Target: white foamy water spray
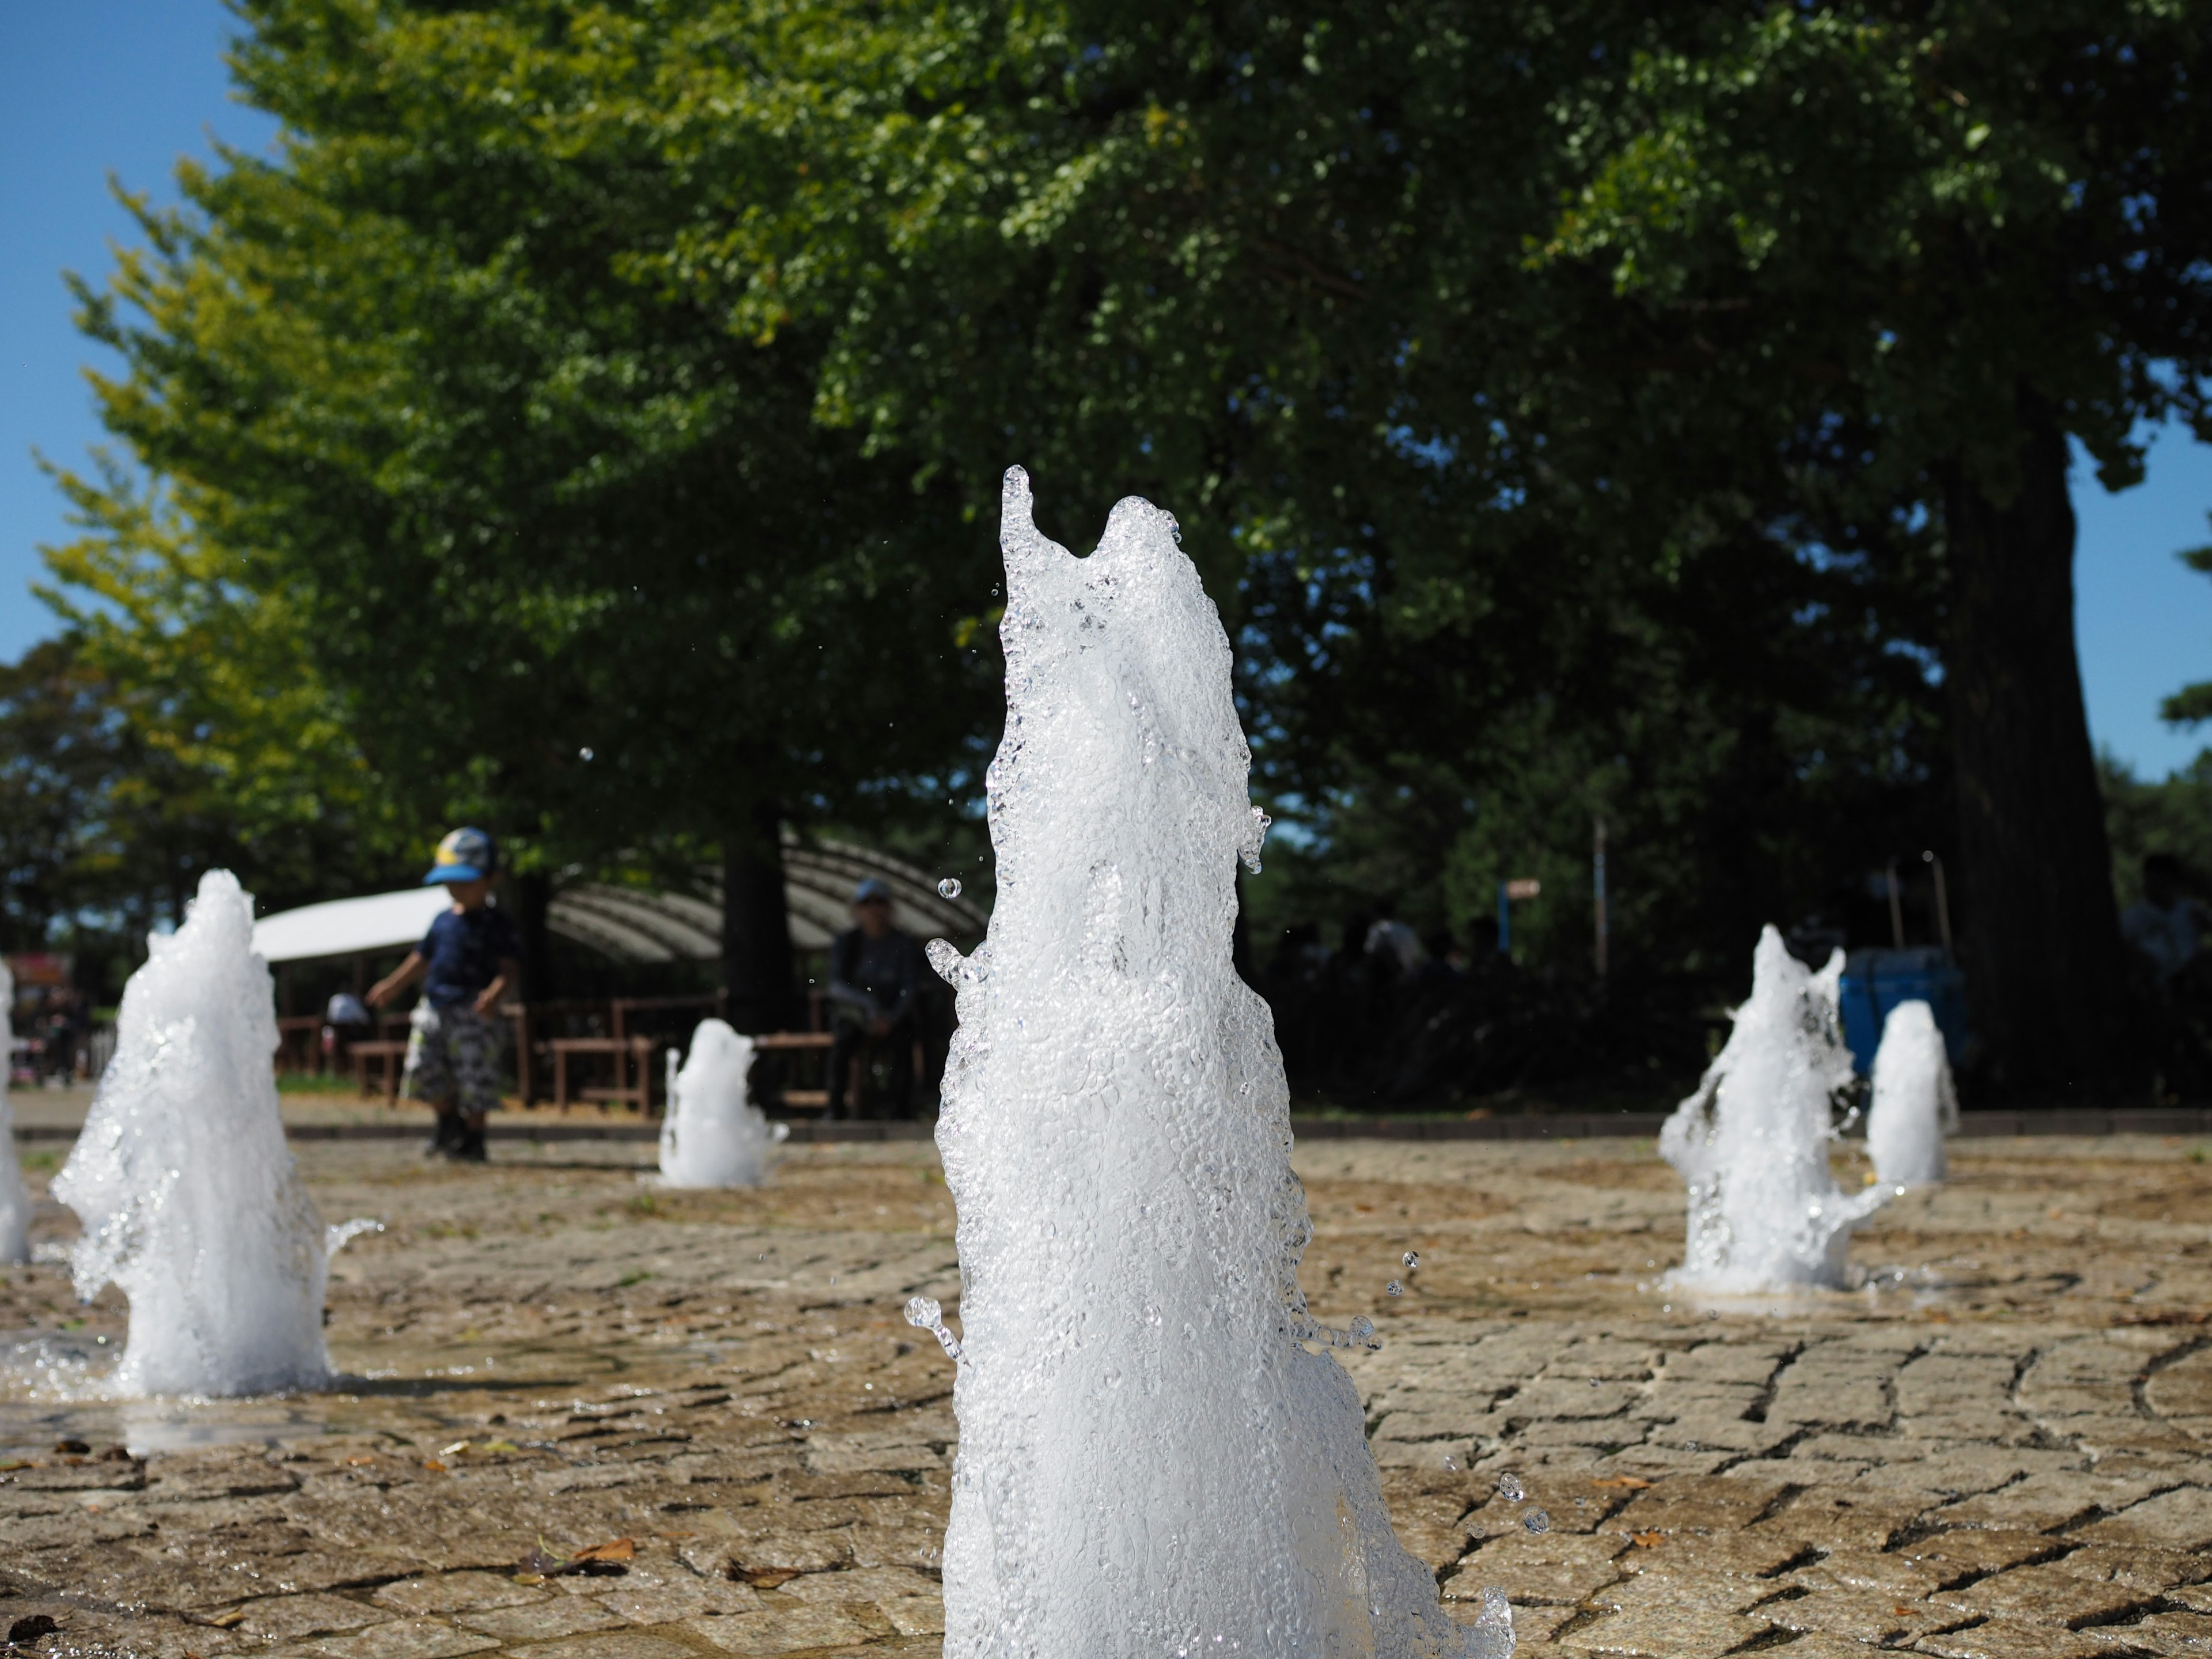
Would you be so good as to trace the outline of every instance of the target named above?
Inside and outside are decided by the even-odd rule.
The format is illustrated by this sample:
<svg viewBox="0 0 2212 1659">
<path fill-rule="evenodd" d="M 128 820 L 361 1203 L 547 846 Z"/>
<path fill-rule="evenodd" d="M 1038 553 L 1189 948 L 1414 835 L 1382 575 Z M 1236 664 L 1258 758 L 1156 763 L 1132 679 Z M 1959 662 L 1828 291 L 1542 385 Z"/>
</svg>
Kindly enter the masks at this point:
<svg viewBox="0 0 2212 1659">
<path fill-rule="evenodd" d="M 784 1125 L 771 1125 L 750 1099 L 748 1077 L 756 1055 L 754 1042 L 720 1019 L 709 1018 L 697 1025 L 680 1072 L 671 1053 L 667 1106 L 659 1139 L 659 1172 L 663 1182 L 671 1187 L 714 1188 L 758 1186 L 769 1178 L 775 1145 L 789 1133 Z"/>
<path fill-rule="evenodd" d="M 1684 1177 L 1689 1191 L 1685 1261 L 1665 1279 L 1670 1285 L 1727 1292 L 1844 1285 L 1850 1231 L 1881 1203 L 1889 1189 L 1877 1187 L 1847 1200 L 1837 1187 L 1828 1165 L 1834 1099 L 1853 1076 L 1837 1018 L 1844 957 L 1839 950 L 1817 974 L 1793 958 L 1776 929 L 1768 926 L 1756 947 L 1752 997 L 1735 1012 L 1732 1035 L 1692 1094 L 1662 1127 L 1658 1149 Z"/>
<path fill-rule="evenodd" d="M 12 1016 L 14 1003 L 14 981 L 4 963 L 0 963 L 0 1037 L 5 1037 L 9 1048 L 0 1053 L 0 1261 L 17 1265 L 30 1261 L 28 1231 L 32 1206 L 22 1180 L 15 1144 L 12 1106 L 8 1092 L 12 1068 Z"/>
<path fill-rule="evenodd" d="M 1948 1172 L 1944 1136 L 1959 1129 L 1959 1109 L 1943 1037 L 1928 1002 L 1914 999 L 1898 1005 L 1888 1012 L 1874 1063 L 1867 1137 L 1878 1183 L 1886 1188 L 1943 1182 Z"/>
<path fill-rule="evenodd" d="M 106 1383 L 113 1394 L 235 1395 L 320 1385 L 330 1374 L 321 1325 L 330 1240 L 285 1141 L 271 1064 L 277 1037 L 270 969 L 252 950 L 252 901 L 228 871 L 207 872 L 177 933 L 149 938 L 149 958 L 130 979 L 121 1005 L 116 1050 L 82 1130 L 52 1190 L 78 1213 L 85 1229 L 71 1256 L 77 1291 L 88 1300 L 112 1281 L 130 1297 L 130 1323 L 125 1354 Z"/>
<path fill-rule="evenodd" d="M 1249 756 L 1231 703 L 1229 642 L 1167 513 L 1133 498 L 1115 507 L 1097 553 L 1079 561 L 1035 529 L 1028 478 L 1014 469 L 1004 490 L 1007 722 L 987 785 L 998 889 L 988 941 L 966 959 L 940 939 L 929 957 L 957 990 L 959 1015 L 937 1136 L 959 1218 L 958 1447 L 943 1569 L 948 1659 L 1229 1653 L 1255 1659 L 1510 1654 L 1510 1613 L 1501 1595 L 1465 1630 L 1444 1617 L 1431 1576 L 1391 1534 L 1355 1385 L 1332 1358 L 1302 1346 L 1316 1333 L 1295 1276 L 1311 1226 L 1291 1161 L 1286 1088 L 1267 1009 L 1230 966 L 1236 861 L 1257 859 L 1263 829 L 1247 798 Z M 917 1304 L 908 1316 L 934 1328 L 938 1310 Z"/>
</svg>

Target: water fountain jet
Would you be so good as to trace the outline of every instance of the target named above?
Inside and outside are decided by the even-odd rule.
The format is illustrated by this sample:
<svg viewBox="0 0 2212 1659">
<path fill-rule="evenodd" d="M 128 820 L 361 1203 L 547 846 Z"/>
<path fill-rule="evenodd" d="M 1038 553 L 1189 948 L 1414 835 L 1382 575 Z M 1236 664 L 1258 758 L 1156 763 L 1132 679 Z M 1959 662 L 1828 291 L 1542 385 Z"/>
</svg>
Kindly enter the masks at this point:
<svg viewBox="0 0 2212 1659">
<path fill-rule="evenodd" d="M 1959 1130 L 1959 1108 L 1944 1041 L 1929 1002 L 1914 999 L 1897 1005 L 1887 1014 L 1872 1069 L 1872 1099 L 1867 1120 L 1867 1139 L 1878 1183 L 1886 1189 L 1943 1182 L 1948 1174 L 1945 1136 Z"/>
<path fill-rule="evenodd" d="M 0 1263 L 21 1264 L 29 1261 L 28 1229 L 32 1209 L 15 1150 L 13 1111 L 8 1091 L 12 1067 L 12 1017 L 14 1004 L 14 981 L 4 963 L 0 963 L 0 1035 L 9 1044 L 4 1056 L 0 1056 Z"/>
<path fill-rule="evenodd" d="M 659 1140 L 659 1175 L 663 1185 L 678 1188 L 758 1187 L 769 1178 L 775 1145 L 789 1133 L 785 1125 L 771 1125 L 750 1099 L 748 1077 L 756 1055 L 753 1042 L 719 1018 L 709 1018 L 696 1027 L 687 1058 L 678 1071 L 673 1053 L 669 1056 L 667 1103 Z"/>
<path fill-rule="evenodd" d="M 1668 1285 L 1723 1293 L 1844 1285 L 1850 1234 L 1889 1194 L 1883 1186 L 1846 1198 L 1837 1187 L 1828 1163 L 1835 1098 L 1854 1075 L 1838 1021 L 1843 952 L 1816 973 L 1792 957 L 1776 928 L 1766 927 L 1755 951 L 1753 994 L 1734 1014 L 1734 1030 L 1693 1094 L 1683 1101 L 1662 1127 L 1658 1150 L 1682 1174 L 1688 1189 L 1685 1260 L 1665 1278 Z"/>
<path fill-rule="evenodd" d="M 178 932 L 149 938 L 149 958 L 127 982 L 118 1018 L 117 1047 L 71 1155 L 52 1184 L 54 1196 L 76 1211 L 85 1229 L 71 1255 L 77 1294 L 88 1301 L 110 1281 L 122 1288 L 131 1304 L 126 1348 L 106 1385 L 111 1394 L 234 1395 L 319 1386 L 330 1374 L 321 1323 L 330 1240 L 286 1144 L 271 1062 L 277 1042 L 270 972 L 252 949 L 252 901 L 228 871 L 207 872 Z"/>
<path fill-rule="evenodd" d="M 948 1657 L 1200 1652 L 1263 1659 L 1510 1654 L 1510 1611 L 1492 1595 L 1473 1628 L 1446 1619 L 1431 1574 L 1392 1535 L 1353 1382 L 1332 1358 L 1303 1346 L 1317 1334 L 1295 1273 L 1312 1229 L 1291 1158 L 1287 1092 L 1267 1007 L 1231 969 L 1236 860 L 1256 861 L 1265 823 L 1248 800 L 1249 755 L 1231 702 L 1230 644 L 1168 514 L 1134 498 L 1115 507 L 1097 552 L 1080 561 L 1036 530 L 1027 477 L 1017 468 L 1005 480 L 1001 540 L 1006 571 L 1006 729 L 987 781 L 999 885 L 988 939 L 969 957 L 933 941 L 931 962 L 957 988 L 959 1018 L 936 1136 L 957 1207 L 963 1284 L 955 1401 L 960 1431 L 943 1570 Z"/>
</svg>

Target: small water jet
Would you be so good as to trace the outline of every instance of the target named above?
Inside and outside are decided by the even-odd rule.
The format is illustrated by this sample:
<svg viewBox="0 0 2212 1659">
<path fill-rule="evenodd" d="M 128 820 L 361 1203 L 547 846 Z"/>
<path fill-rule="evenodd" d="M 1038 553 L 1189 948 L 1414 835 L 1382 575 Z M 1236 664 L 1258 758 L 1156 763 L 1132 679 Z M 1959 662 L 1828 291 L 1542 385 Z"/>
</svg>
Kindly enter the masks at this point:
<svg viewBox="0 0 2212 1659">
<path fill-rule="evenodd" d="M 1231 702 L 1229 641 L 1167 514 L 1133 498 L 1115 507 L 1097 553 L 1079 561 L 1035 529 L 1027 477 L 1014 469 L 1004 491 L 1007 724 L 987 783 L 999 884 L 988 940 L 969 957 L 935 940 L 931 962 L 957 988 L 959 1017 L 936 1137 L 958 1212 L 962 1333 L 954 1400 L 960 1431 L 943 1569 L 948 1659 L 1206 1652 L 1265 1659 L 1510 1654 L 1510 1613 L 1503 1596 L 1487 1596 L 1472 1628 L 1446 1619 L 1431 1574 L 1392 1535 L 1354 1384 L 1331 1357 L 1303 1346 L 1319 1336 L 1295 1276 L 1312 1227 L 1291 1162 L 1287 1091 L 1267 1007 L 1231 969 L 1236 860 L 1256 861 L 1265 825 L 1248 801 L 1249 755 Z"/>
<path fill-rule="evenodd" d="M 1777 929 L 1768 927 L 1756 946 L 1752 996 L 1735 1012 L 1732 1034 L 1692 1093 L 1662 1126 L 1658 1149 L 1684 1177 L 1688 1191 L 1685 1261 L 1662 1281 L 1675 1286 L 1730 1293 L 1844 1285 L 1850 1231 L 1882 1203 L 1889 1189 L 1877 1187 L 1848 1199 L 1838 1188 L 1828 1164 L 1835 1098 L 1854 1075 L 1838 1024 L 1838 990 L 1844 957 L 1838 951 L 1817 974 L 1791 957 Z"/>
<path fill-rule="evenodd" d="M 116 1049 L 74 1149 L 52 1188 L 84 1223 L 71 1259 L 77 1294 L 88 1301 L 111 1281 L 124 1290 L 131 1305 L 125 1353 L 106 1383 L 111 1394 L 239 1395 L 320 1385 L 330 1374 L 321 1326 L 330 1240 L 286 1144 L 271 1061 L 277 1042 L 270 972 L 252 949 L 252 901 L 228 871 L 207 872 L 178 932 L 149 938 L 149 959 L 128 981 L 120 1008 Z"/>
<path fill-rule="evenodd" d="M 678 1070 L 675 1054 L 670 1054 L 666 1109 L 659 1139 L 659 1176 L 664 1185 L 679 1188 L 753 1187 L 763 1184 L 770 1174 L 775 1146 L 789 1133 L 786 1125 L 771 1125 L 750 1100 L 748 1079 L 755 1057 L 754 1042 L 720 1019 L 709 1018 L 696 1026 L 687 1057 Z"/>
<path fill-rule="evenodd" d="M 1943 1182 L 1948 1174 L 1945 1136 L 1959 1130 L 1959 1108 L 1944 1040 L 1929 1002 L 1915 1000 L 1897 1004 L 1887 1015 L 1873 1066 L 1871 1099 L 1867 1121 L 1867 1140 L 1879 1186 L 1888 1188 Z"/>
<path fill-rule="evenodd" d="M 0 1056 L 0 1263 L 21 1264 L 30 1261 L 28 1231 L 32 1208 L 15 1149 L 13 1110 L 8 1091 L 12 1064 L 12 1018 L 15 987 L 10 971 L 0 963 L 0 1037 L 5 1038 L 9 1047 Z"/>
</svg>

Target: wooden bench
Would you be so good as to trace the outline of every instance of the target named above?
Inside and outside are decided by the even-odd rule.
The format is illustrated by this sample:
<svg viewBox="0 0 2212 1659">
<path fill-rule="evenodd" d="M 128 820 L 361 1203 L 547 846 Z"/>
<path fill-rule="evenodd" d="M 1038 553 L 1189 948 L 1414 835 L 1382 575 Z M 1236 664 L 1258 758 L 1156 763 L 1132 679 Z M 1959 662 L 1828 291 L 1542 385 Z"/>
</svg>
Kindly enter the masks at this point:
<svg viewBox="0 0 2212 1659">
<path fill-rule="evenodd" d="M 563 1110 L 569 1102 L 568 1068 L 572 1057 L 611 1059 L 614 1081 L 611 1085 L 587 1086 L 577 1091 L 578 1099 L 599 1104 L 624 1103 L 635 1106 L 641 1115 L 650 1115 L 653 1105 L 653 1059 L 660 1044 L 653 1038 L 645 1036 L 556 1038 L 549 1042 L 555 1069 L 554 1104 Z M 637 1074 L 635 1085 L 630 1081 L 633 1065 Z"/>
<path fill-rule="evenodd" d="M 827 1109 L 830 1096 L 826 1086 L 829 1057 L 835 1037 L 827 1031 L 763 1033 L 751 1038 L 757 1052 L 820 1055 L 823 1087 L 807 1089 L 784 1089 L 779 1092 L 779 1103 L 786 1109 L 823 1111 Z"/>
<path fill-rule="evenodd" d="M 278 1018 L 279 1043 L 275 1063 L 278 1072 L 316 1074 L 324 1070 L 321 1036 L 324 1022 L 319 1017 L 286 1017 Z"/>
<path fill-rule="evenodd" d="M 397 1100 L 408 1042 L 405 1039 L 362 1039 L 348 1045 L 359 1092 L 365 1097 L 376 1091 L 371 1088 L 368 1073 L 373 1061 L 380 1070 L 380 1087 L 388 1103 Z"/>
</svg>

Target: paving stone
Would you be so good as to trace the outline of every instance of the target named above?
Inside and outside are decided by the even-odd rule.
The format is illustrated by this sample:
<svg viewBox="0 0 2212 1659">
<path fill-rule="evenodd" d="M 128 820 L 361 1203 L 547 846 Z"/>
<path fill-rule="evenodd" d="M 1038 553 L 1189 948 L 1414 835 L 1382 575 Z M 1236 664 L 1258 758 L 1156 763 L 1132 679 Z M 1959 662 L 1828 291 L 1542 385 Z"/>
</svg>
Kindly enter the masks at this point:
<svg viewBox="0 0 2212 1659">
<path fill-rule="evenodd" d="M 461 1571 L 386 1584 L 375 1591 L 372 1599 L 380 1605 L 404 1613 L 441 1613 L 482 1607 L 509 1606 L 550 1599 L 544 1590 L 517 1584 L 511 1577 L 480 1571 Z"/>
<path fill-rule="evenodd" d="M 864 1618 L 858 1605 L 818 1606 L 795 1604 L 789 1609 L 721 1617 L 702 1616 L 683 1621 L 682 1627 L 726 1651 L 744 1656 L 769 1655 L 862 1644 L 892 1631 L 889 1620 L 879 1614 Z"/>
<path fill-rule="evenodd" d="M 635 1631 L 619 1631 L 578 1634 L 529 1647 L 530 1659 L 696 1659 L 697 1650 L 690 1643 L 670 1636 Z"/>
<path fill-rule="evenodd" d="M 2203 1496 L 2212 1483 L 2212 1356 L 2192 1324 L 2109 1325 L 2212 1305 L 2212 1252 L 2195 1260 L 2212 1171 L 2179 1166 L 2159 1142 L 1961 1144 L 1949 1186 L 1890 1208 L 1858 1241 L 1862 1260 L 1932 1267 L 1899 1287 L 1713 1310 L 1646 1290 L 1679 1248 L 1680 1188 L 1647 1146 L 1332 1143 L 1300 1152 L 1317 1230 L 1301 1272 L 1319 1316 L 1338 1324 L 1362 1310 L 1376 1258 L 1423 1249 L 1416 1293 L 1382 1310 L 1383 1349 L 1349 1357 L 1400 1538 L 1444 1580 L 1453 1615 L 1471 1619 L 1486 1582 L 1518 1595 L 1522 1652 L 1686 1656 L 1742 1647 L 1816 1659 L 1900 1640 L 1927 1652 L 2184 1653 L 2212 1613 Z M 46 1490 L 0 1483 L 0 1583 L 126 1606 L 248 1614 L 228 1631 L 171 1613 L 82 1614 L 77 1638 L 149 1659 L 272 1653 L 346 1659 L 483 1651 L 848 1653 L 879 1659 L 935 1651 L 952 1421 L 950 1364 L 899 1323 L 896 1306 L 918 1286 L 957 1307 L 951 1209 L 925 1146 L 795 1148 L 769 1190 L 659 1195 L 641 1212 L 630 1148 L 534 1152 L 502 1141 L 488 1169 L 453 1171 L 375 1145 L 302 1146 L 302 1170 L 330 1212 L 385 1214 L 392 1231 L 356 1246 L 332 1288 L 331 1340 L 342 1364 L 390 1371 L 388 1389 L 286 1402 L 302 1431 L 149 1456 L 142 1467 L 56 1465 Z M 619 1574 L 516 1586 L 512 1568 L 541 1540 L 556 1553 L 627 1537 L 634 1553 Z M 39 1265 L 0 1284 L 0 1328 L 33 1329 L 70 1305 L 61 1271 Z M 121 1336 L 120 1305 L 88 1310 L 88 1334 Z M 191 1410 L 210 1425 L 267 1407 L 215 1402 Z M 1495 1495 L 1498 1472 L 1525 1480 L 1528 1504 Z"/>
<path fill-rule="evenodd" d="M 2064 1541 L 2035 1533 L 2003 1529 L 1982 1529 L 1960 1528 L 1906 1541 L 1899 1546 L 1895 1553 L 1906 1560 L 1929 1563 L 1937 1571 L 1937 1583 L 1930 1588 L 2060 1556 L 2069 1548 Z"/>
<path fill-rule="evenodd" d="M 1516 1603 L 1573 1605 L 1622 1576 L 1615 1561 L 1631 1547 L 1626 1539 L 1618 1534 L 1590 1535 L 1557 1533 L 1532 1537 L 1525 1533 L 1488 1541 L 1465 1560 L 1444 1587 L 1445 1595 L 1459 1599 L 1479 1600 L 1483 1588 L 1496 1586 Z"/>
<path fill-rule="evenodd" d="M 2052 1563 L 2058 1571 L 2094 1580 L 2113 1582 L 2149 1592 L 2165 1592 L 2200 1583 L 2212 1574 L 2212 1557 L 2139 1547 L 2094 1545 L 2069 1550 Z"/>
<path fill-rule="evenodd" d="M 945 1628 L 941 1595 L 921 1595 L 879 1601 L 874 1605 L 902 1636 L 942 1636 Z"/>
<path fill-rule="evenodd" d="M 456 1656 L 485 1650 L 500 1645 L 495 1638 L 439 1620 L 412 1618 L 375 1626 L 351 1635 L 327 1638 L 310 1644 L 309 1650 L 326 1659 L 453 1659 Z"/>
<path fill-rule="evenodd" d="M 2044 1626 L 1993 1620 L 1983 1625 L 1928 1636 L 1915 1644 L 1918 1650 L 1945 1659 L 2087 1659 L 2112 1651 L 2109 1647 L 2080 1633 Z"/>
<path fill-rule="evenodd" d="M 1608 1612 L 1586 1626 L 1563 1629 L 1555 1644 L 1568 1652 L 1626 1656 L 1630 1659 L 1719 1659 L 1774 1627 L 1766 1621 L 1675 1599 L 1662 1602 Z"/>
<path fill-rule="evenodd" d="M 910 1569 L 887 1567 L 808 1575 L 793 1579 L 779 1587 L 778 1595 L 809 1603 L 835 1603 L 868 1601 L 939 1594 L 938 1583 Z"/>
<path fill-rule="evenodd" d="M 236 1628 L 244 1634 L 276 1640 L 348 1632 L 367 1625 L 390 1621 L 393 1614 L 388 1610 L 334 1595 L 310 1593 L 267 1597 L 244 1604 L 236 1610 L 243 1615 Z"/>
<path fill-rule="evenodd" d="M 1991 1576 L 1960 1589 L 1941 1593 L 1932 1599 L 1936 1604 L 1967 1614 L 2022 1623 L 2075 1626 L 2089 1623 L 2111 1623 L 2150 1605 L 2154 1594 L 2123 1583 L 2083 1578 L 2052 1565 L 2026 1566 Z"/>
<path fill-rule="evenodd" d="M 2179 1551 L 2202 1551 L 2212 1547 L 2212 1491 L 2203 1486 L 2185 1486 L 2148 1498 L 2079 1530 L 2076 1535 L 2093 1541 L 2137 1545 Z"/>
<path fill-rule="evenodd" d="M 2132 1623 L 2087 1629 L 2080 1633 L 2089 1639 L 2106 1645 L 2108 1651 L 2146 1652 L 2161 1656 L 2201 1656 L 2212 1650 L 2212 1616 L 2195 1611 L 2157 1612 Z"/>
<path fill-rule="evenodd" d="M 1958 1616 L 1917 1600 L 1901 1598 L 1895 1593 L 1833 1582 L 1816 1584 L 1793 1583 L 1771 1598 L 1753 1603 L 1749 1614 L 1784 1629 L 1820 1632 L 1869 1645 L 1899 1646 L 1961 1621 Z"/>
<path fill-rule="evenodd" d="M 581 1632 L 621 1627 L 626 1621 L 621 1615 L 587 1598 L 575 1597 L 510 1607 L 475 1610 L 454 1614 L 454 1622 L 463 1627 L 508 1642 L 532 1642 Z"/>
</svg>

